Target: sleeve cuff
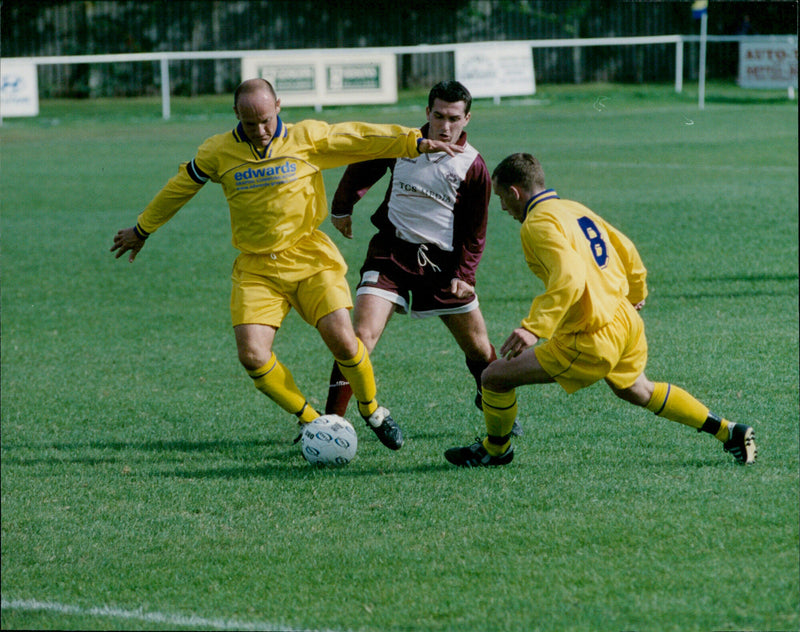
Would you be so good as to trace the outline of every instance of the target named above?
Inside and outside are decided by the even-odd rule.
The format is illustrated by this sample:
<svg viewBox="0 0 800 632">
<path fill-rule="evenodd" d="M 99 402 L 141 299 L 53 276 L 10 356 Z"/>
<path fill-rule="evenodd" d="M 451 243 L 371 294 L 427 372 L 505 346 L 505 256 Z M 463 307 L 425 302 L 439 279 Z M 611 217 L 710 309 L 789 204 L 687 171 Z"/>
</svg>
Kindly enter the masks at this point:
<svg viewBox="0 0 800 632">
<path fill-rule="evenodd" d="M 142 240 L 146 240 L 149 237 L 150 233 L 146 231 L 143 230 L 138 223 L 134 226 L 134 231 L 137 237 Z"/>
</svg>

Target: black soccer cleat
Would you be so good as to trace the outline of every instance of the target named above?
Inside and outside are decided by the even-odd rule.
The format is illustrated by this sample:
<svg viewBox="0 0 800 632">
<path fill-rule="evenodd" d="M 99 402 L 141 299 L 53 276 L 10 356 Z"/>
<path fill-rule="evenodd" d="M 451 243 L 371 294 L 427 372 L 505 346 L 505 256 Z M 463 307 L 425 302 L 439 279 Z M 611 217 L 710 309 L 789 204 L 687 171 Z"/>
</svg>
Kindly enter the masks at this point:
<svg viewBox="0 0 800 632">
<path fill-rule="evenodd" d="M 497 456 L 493 456 L 488 453 L 480 440 L 471 445 L 463 447 L 452 448 L 445 451 L 445 457 L 451 464 L 462 467 L 485 467 L 505 465 L 512 462 L 514 454 L 513 445 L 508 448 L 502 455 Z"/>
<path fill-rule="evenodd" d="M 390 412 L 387 408 L 379 406 L 374 413 L 368 417 L 364 417 L 366 424 L 376 435 L 383 445 L 392 450 L 398 450 L 403 446 L 404 440 L 402 432 L 400 428 L 391 416 Z"/>
<path fill-rule="evenodd" d="M 744 465 L 748 465 L 755 462 L 757 455 L 757 448 L 754 438 L 754 432 L 751 427 L 741 424 L 733 424 L 730 433 L 730 437 L 728 441 L 724 442 L 723 447 L 725 451 L 733 455 L 737 462 Z"/>
<path fill-rule="evenodd" d="M 294 440 L 293 439 L 293 444 L 296 444 L 300 442 L 302 438 L 304 429 L 308 422 L 302 422 L 298 421 L 298 434 Z"/>
</svg>

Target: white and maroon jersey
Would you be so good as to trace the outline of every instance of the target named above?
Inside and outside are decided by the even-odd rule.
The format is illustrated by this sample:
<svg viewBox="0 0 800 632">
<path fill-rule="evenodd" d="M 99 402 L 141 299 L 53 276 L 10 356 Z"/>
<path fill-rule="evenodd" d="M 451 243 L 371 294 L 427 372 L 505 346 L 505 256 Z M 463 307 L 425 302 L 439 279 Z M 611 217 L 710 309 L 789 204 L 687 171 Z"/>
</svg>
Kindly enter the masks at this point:
<svg viewBox="0 0 800 632">
<path fill-rule="evenodd" d="M 351 215 L 356 202 L 389 170 L 393 174 L 384 200 L 372 217 L 372 221 L 383 233 L 413 244 L 425 244 L 455 255 L 446 259 L 454 261 L 455 268 L 450 273 L 474 286 L 476 272 L 485 244 L 489 200 L 491 195 L 491 180 L 485 163 L 477 150 L 466 141 L 466 133 L 463 132 L 457 143 L 464 147 L 464 152 L 451 156 L 445 153 L 425 154 L 412 159 L 375 160 L 349 165 L 333 197 L 332 215 Z M 426 137 L 426 125 L 421 130 Z"/>
</svg>

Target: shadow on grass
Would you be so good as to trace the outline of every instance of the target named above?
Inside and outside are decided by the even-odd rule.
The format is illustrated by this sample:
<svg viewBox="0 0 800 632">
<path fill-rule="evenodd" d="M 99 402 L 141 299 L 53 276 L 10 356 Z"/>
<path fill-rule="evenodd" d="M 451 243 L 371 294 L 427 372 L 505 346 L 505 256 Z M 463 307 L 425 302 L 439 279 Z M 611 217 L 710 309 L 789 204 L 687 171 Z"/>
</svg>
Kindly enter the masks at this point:
<svg viewBox="0 0 800 632">
<path fill-rule="evenodd" d="M 235 480 L 259 478 L 272 478 L 304 480 L 312 476 L 323 476 L 356 478 L 377 477 L 392 475 L 425 474 L 436 473 L 455 468 L 443 461 L 441 463 L 409 464 L 388 467 L 383 465 L 363 466 L 353 463 L 345 467 L 316 467 L 306 464 L 294 451 L 291 455 L 279 463 L 262 463 L 258 465 L 218 468 L 208 468 L 180 470 L 170 473 L 165 472 L 158 475 L 191 480 L 203 480 L 216 479 Z"/>
<path fill-rule="evenodd" d="M 60 464 L 69 463 L 94 465 L 120 463 L 126 460 L 124 453 L 141 453 L 170 454 L 176 457 L 191 453 L 212 453 L 223 454 L 243 452 L 247 453 L 255 449 L 261 449 L 279 445 L 285 445 L 285 440 L 276 438 L 268 440 L 176 440 L 126 441 L 55 442 L 51 442 L 8 444 L 4 443 L 2 447 L 4 465 L 32 466 L 42 464 Z M 121 454 L 113 456 L 86 454 L 92 451 L 113 451 Z"/>
<path fill-rule="evenodd" d="M 153 467 L 149 475 L 158 478 L 201 479 L 232 479 L 265 478 L 304 479 L 312 475 L 357 476 L 361 477 L 436 472 L 451 468 L 446 462 L 432 464 L 408 463 L 399 460 L 395 463 L 367 465 L 365 459 L 359 464 L 352 464 L 346 468 L 312 467 L 304 461 L 298 448 L 282 437 L 268 440 L 255 439 L 245 440 L 173 440 L 127 441 L 52 442 L 3 444 L 3 467 L 22 467 L 78 465 L 82 466 L 127 465 L 134 463 Z M 200 455 L 207 467 L 175 467 L 175 463 L 181 463 L 190 455 Z M 169 462 L 174 469 L 162 469 Z M 118 453 L 109 456 L 108 450 Z M 223 462 L 225 466 L 215 467 Z"/>
<path fill-rule="evenodd" d="M 3 467 L 113 466 L 138 464 L 138 473 L 147 477 L 192 480 L 239 480 L 265 478 L 304 480 L 312 476 L 360 478 L 400 475 L 428 474 L 459 470 L 446 462 L 439 451 L 434 460 L 421 461 L 418 453 L 413 461 L 404 453 L 390 454 L 376 442 L 367 446 L 364 455 L 346 467 L 314 467 L 304 461 L 297 446 L 290 444 L 284 437 L 266 440 L 257 439 L 231 440 L 185 440 L 59 442 L 26 443 L 3 445 Z M 627 457 L 641 461 L 643 467 L 654 468 L 654 472 L 665 471 L 685 471 L 730 465 L 739 467 L 734 461 L 720 454 L 697 456 L 677 454 L 662 447 Z M 564 450 L 555 436 L 536 448 L 523 436 L 518 439 L 518 456 L 513 464 L 503 470 L 546 470 L 563 466 Z M 567 461 L 574 467 L 587 460 L 596 461 L 614 460 L 599 450 L 588 453 L 576 446 Z M 443 442 L 441 433 L 423 433 L 415 440 Z M 442 449 L 470 442 L 453 440 L 442 444 Z M 188 455 L 198 455 L 190 463 L 185 462 Z M 110 449 L 119 454 L 107 455 Z M 91 451 L 107 452 L 98 454 Z"/>
</svg>

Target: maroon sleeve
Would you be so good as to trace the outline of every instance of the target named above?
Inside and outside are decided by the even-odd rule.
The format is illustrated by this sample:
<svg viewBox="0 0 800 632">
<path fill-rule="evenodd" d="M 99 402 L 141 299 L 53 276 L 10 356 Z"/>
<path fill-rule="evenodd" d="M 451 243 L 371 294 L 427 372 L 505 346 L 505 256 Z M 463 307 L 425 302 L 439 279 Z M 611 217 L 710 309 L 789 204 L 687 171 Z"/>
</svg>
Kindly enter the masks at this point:
<svg viewBox="0 0 800 632">
<path fill-rule="evenodd" d="M 488 207 L 491 195 L 491 179 L 485 163 L 480 154 L 470 167 L 458 191 L 454 211 L 454 250 L 460 254 L 454 276 L 474 286 L 476 278 L 476 273 L 485 245 L 488 216 Z"/>
<path fill-rule="evenodd" d="M 340 181 L 332 201 L 331 210 L 331 215 L 351 215 L 355 204 L 367 193 L 370 188 L 382 178 L 386 171 L 391 169 L 396 159 L 377 159 L 349 165 Z"/>
</svg>

